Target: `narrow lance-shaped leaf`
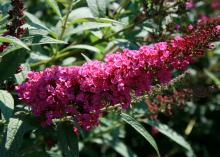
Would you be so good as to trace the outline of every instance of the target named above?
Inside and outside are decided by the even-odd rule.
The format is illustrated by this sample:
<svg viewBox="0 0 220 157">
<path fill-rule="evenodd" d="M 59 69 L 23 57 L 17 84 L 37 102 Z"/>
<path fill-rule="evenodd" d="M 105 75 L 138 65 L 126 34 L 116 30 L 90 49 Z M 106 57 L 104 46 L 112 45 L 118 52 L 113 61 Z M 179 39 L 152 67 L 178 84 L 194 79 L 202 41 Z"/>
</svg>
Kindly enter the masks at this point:
<svg viewBox="0 0 220 157">
<path fill-rule="evenodd" d="M 93 52 L 100 53 L 102 52 L 97 48 L 93 46 L 80 44 L 78 45 L 73 45 L 66 48 L 61 51 L 63 52 L 73 49 L 85 49 Z"/>
<path fill-rule="evenodd" d="M 34 36 L 30 36 L 23 39 L 27 40 L 27 45 L 34 46 L 32 45 L 37 45 L 52 44 L 67 44 L 67 42 L 61 40 L 55 39 L 51 37 L 47 36 L 36 35 Z"/>
<path fill-rule="evenodd" d="M 81 32 L 88 30 L 95 29 L 97 29 L 105 27 L 110 27 L 113 25 L 109 23 L 101 23 L 89 22 L 85 24 L 84 22 L 82 25 L 81 25 L 75 28 L 71 31 L 70 30 L 69 35 L 75 34 Z"/>
<path fill-rule="evenodd" d="M 2 115 L 4 119 L 9 120 L 9 119 L 12 115 L 14 108 L 14 100 L 10 93 L 6 91 L 2 90 L 0 90 L 0 108 Z"/>
<path fill-rule="evenodd" d="M 62 17 L 58 4 L 57 6 L 57 2 L 54 0 L 47 0 L 47 2 L 57 15 L 61 18 L 62 18 Z"/>
<path fill-rule="evenodd" d="M 24 43 L 19 39 L 15 37 L 11 36 L 4 36 L 6 37 L 0 36 L 0 42 L 11 43 L 16 44 L 14 45 L 20 46 L 28 50 L 30 50 L 26 44 Z"/>
<path fill-rule="evenodd" d="M 90 17 L 86 17 L 84 18 L 79 18 L 75 19 L 67 24 L 69 25 L 67 26 L 71 26 L 78 23 L 87 22 L 91 22 L 106 23 L 113 23 L 123 25 L 122 23 L 111 19 L 105 18 Z"/>
<path fill-rule="evenodd" d="M 30 20 L 29 24 L 34 27 L 38 29 L 42 29 L 48 31 L 48 33 L 50 33 L 53 37 L 57 38 L 58 36 L 58 34 L 47 27 L 35 16 L 32 14 L 28 12 L 25 12 L 25 16 Z"/>
<path fill-rule="evenodd" d="M 156 151 L 159 157 L 160 157 L 160 155 L 158 147 L 154 139 L 144 127 L 136 120 L 127 114 L 126 113 L 122 113 L 121 116 L 124 121 L 130 125 L 139 133 L 145 138 Z"/>
<path fill-rule="evenodd" d="M 218 78 L 212 73 L 207 70 L 204 70 L 205 74 L 211 79 L 213 80 L 216 85 L 220 85 L 220 79 Z"/>
<path fill-rule="evenodd" d="M 81 54 L 85 59 L 87 62 L 93 61 L 89 58 L 89 57 L 82 53 Z"/>
<path fill-rule="evenodd" d="M 159 123 L 159 122 L 152 121 L 146 120 L 148 121 L 142 121 L 154 127 L 161 133 L 169 138 L 173 141 L 175 142 L 184 148 L 191 154 L 194 156 L 194 153 L 192 148 L 188 142 L 180 135 L 166 125 L 164 124 Z"/>
</svg>

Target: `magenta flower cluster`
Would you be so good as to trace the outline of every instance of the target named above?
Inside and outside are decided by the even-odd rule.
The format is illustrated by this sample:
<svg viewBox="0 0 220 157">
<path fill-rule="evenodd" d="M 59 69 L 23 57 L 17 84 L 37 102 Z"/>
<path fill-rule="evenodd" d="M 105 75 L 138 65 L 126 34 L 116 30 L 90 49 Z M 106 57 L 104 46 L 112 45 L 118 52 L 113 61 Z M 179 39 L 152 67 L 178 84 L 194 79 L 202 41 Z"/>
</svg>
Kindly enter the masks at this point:
<svg viewBox="0 0 220 157">
<path fill-rule="evenodd" d="M 179 36 L 167 42 L 160 42 L 155 44 L 142 46 L 137 50 L 133 50 L 125 49 L 121 52 L 107 55 L 104 62 L 98 61 L 91 61 L 81 66 L 71 66 L 67 67 L 55 66 L 51 67 L 39 72 L 29 72 L 27 81 L 17 86 L 16 89 L 21 100 L 30 106 L 35 116 L 38 116 L 42 118 L 42 125 L 46 126 L 51 124 L 54 118 L 60 118 L 70 115 L 83 129 L 89 129 L 94 126 L 99 124 L 99 118 L 102 114 L 102 108 L 119 104 L 121 104 L 123 109 L 127 109 L 131 103 L 131 94 L 138 96 L 150 90 L 153 83 L 151 82 L 165 83 L 171 80 L 171 72 L 175 69 L 183 69 L 189 64 L 193 57 L 196 57 L 204 53 L 206 49 L 210 47 L 210 43 L 219 39 L 220 35 L 219 27 L 220 19 L 217 19 L 213 19 L 207 22 L 200 22 L 198 29 L 189 34 L 182 37 Z"/>
</svg>

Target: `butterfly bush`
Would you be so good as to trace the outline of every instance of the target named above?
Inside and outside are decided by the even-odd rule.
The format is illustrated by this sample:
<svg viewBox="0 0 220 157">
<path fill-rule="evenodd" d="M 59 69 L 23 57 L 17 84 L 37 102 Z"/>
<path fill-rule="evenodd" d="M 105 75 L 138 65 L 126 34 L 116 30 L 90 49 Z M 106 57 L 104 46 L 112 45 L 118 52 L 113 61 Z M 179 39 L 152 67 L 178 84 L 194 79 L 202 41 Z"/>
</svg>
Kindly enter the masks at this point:
<svg viewBox="0 0 220 157">
<path fill-rule="evenodd" d="M 42 71 L 36 72 L 32 71 L 28 73 L 28 80 L 16 87 L 17 92 L 20 99 L 30 106 L 34 115 L 41 118 L 43 126 L 51 125 L 53 119 L 60 118 L 68 116 L 72 116 L 75 121 L 83 128 L 88 130 L 94 126 L 99 124 L 99 118 L 102 114 L 102 109 L 119 103 L 123 109 L 128 109 L 131 103 L 132 95 L 139 96 L 150 90 L 153 82 L 160 83 L 166 83 L 171 80 L 172 72 L 175 69 L 184 70 L 194 58 L 204 54 L 207 49 L 211 47 L 210 43 L 218 40 L 220 36 L 220 18 L 212 18 L 205 21 L 201 19 L 198 23 L 198 26 L 189 30 L 188 34 L 181 36 L 177 36 L 167 41 L 155 43 L 155 44 L 142 46 L 137 50 L 123 49 L 122 52 L 117 52 L 112 54 L 108 54 L 103 61 L 91 61 L 80 66 L 71 66 L 67 67 L 53 66 Z"/>
<path fill-rule="evenodd" d="M 3 36 L 13 36 L 17 38 L 20 38 L 26 31 L 23 27 L 22 29 L 22 25 L 24 25 L 25 21 L 23 18 L 24 14 L 24 2 L 21 0 L 11 0 L 11 4 L 12 6 L 11 11 L 10 9 L 8 13 L 9 15 L 8 19 L 9 21 L 6 27 L 7 29 L 7 31 L 3 33 L 2 37 Z M 7 43 L 2 43 L 4 44 L 0 44 L 0 52 L 2 52 L 10 45 Z"/>
</svg>

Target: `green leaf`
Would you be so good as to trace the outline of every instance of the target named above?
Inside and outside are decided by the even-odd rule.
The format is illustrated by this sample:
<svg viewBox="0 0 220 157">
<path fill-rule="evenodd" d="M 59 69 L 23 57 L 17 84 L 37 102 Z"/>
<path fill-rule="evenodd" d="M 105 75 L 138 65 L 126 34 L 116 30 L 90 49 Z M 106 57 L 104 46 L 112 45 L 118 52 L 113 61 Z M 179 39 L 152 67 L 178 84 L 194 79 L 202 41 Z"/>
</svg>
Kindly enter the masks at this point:
<svg viewBox="0 0 220 157">
<path fill-rule="evenodd" d="M 14 100 L 12 96 L 9 92 L 2 90 L 0 90 L 0 107 L 2 115 L 4 119 L 9 120 L 9 119 L 12 115 L 14 108 Z"/>
<path fill-rule="evenodd" d="M 93 61 L 89 58 L 89 57 L 82 53 L 81 54 L 85 59 L 87 62 Z"/>
<path fill-rule="evenodd" d="M 34 35 L 36 36 L 30 36 L 23 39 L 26 41 L 27 45 L 31 46 L 36 45 L 52 44 L 67 44 L 67 42 L 60 40 L 52 38 L 48 36 Z"/>
<path fill-rule="evenodd" d="M 79 7 L 81 8 L 77 8 L 71 11 L 71 13 L 69 15 L 68 21 L 70 22 L 76 20 L 76 19 L 85 18 L 90 18 L 94 17 L 91 11 L 88 7 Z"/>
<path fill-rule="evenodd" d="M 95 16 L 100 17 L 104 17 L 106 14 L 106 12 L 108 0 L 86 0 L 88 5 L 88 6 L 93 14 Z"/>
<path fill-rule="evenodd" d="M 3 81 L 9 78 L 10 77 L 14 77 L 14 75 L 16 72 L 17 67 L 22 63 L 24 63 L 29 54 L 27 52 L 25 49 L 22 51 L 21 51 L 18 49 L 10 52 L 8 52 L 6 50 L 6 54 L 3 54 L 3 56 L 1 60 L 3 60 L 0 63 L 0 72 L 1 72 L 0 76 L 0 80 Z"/>
<path fill-rule="evenodd" d="M 32 25 L 39 29 L 44 29 L 48 31 L 50 31 L 50 29 L 43 24 L 37 17 L 32 14 L 28 12 L 25 12 L 25 16 L 32 22 L 32 24 L 28 23 L 32 26 Z"/>
<path fill-rule="evenodd" d="M 61 51 L 63 52 L 73 49 L 85 49 L 93 52 L 100 53 L 102 52 L 97 48 L 93 46 L 80 44 L 78 45 L 73 45 L 66 48 Z"/>
<path fill-rule="evenodd" d="M 76 58 L 74 57 L 69 57 L 67 58 L 62 61 L 62 65 L 65 66 L 72 65 L 76 60 Z"/>
<path fill-rule="evenodd" d="M 78 137 L 74 132 L 73 133 L 72 127 L 67 124 L 59 124 L 57 128 L 58 138 L 58 143 L 60 148 L 62 152 L 64 157 L 78 157 L 79 155 Z"/>
<path fill-rule="evenodd" d="M 125 113 L 121 113 L 121 116 L 124 121 L 130 125 L 139 133 L 145 138 L 156 151 L 159 157 L 160 157 L 160 155 L 158 147 L 154 139 L 149 133 L 140 123 L 130 116 Z"/>
<path fill-rule="evenodd" d="M 54 37 L 58 37 L 58 34 L 47 27 L 35 16 L 32 14 L 28 12 L 26 12 L 24 13 L 26 17 L 31 21 L 27 23 L 29 24 L 29 25 L 33 27 L 38 29 L 42 29 L 48 31 L 48 33 L 49 33 Z"/>
<path fill-rule="evenodd" d="M 154 127 L 161 133 L 169 138 L 173 141 L 175 142 L 184 148 L 191 154 L 193 154 L 194 157 L 194 153 L 192 148 L 188 142 L 180 135 L 166 125 L 164 124 L 159 123 L 159 122 L 152 121 L 146 120 L 148 121 L 143 121 L 146 123 Z"/>
<path fill-rule="evenodd" d="M 57 2 L 54 0 L 47 0 L 47 2 L 56 14 L 61 18 L 62 18 L 62 17 L 58 4 L 57 6 Z"/>
<path fill-rule="evenodd" d="M 7 132 L 7 136 L 5 146 L 5 147 L 8 151 L 11 147 L 14 141 L 16 135 L 18 131 L 22 124 L 22 121 L 18 119 L 12 118 L 11 118 L 8 125 Z"/>
<path fill-rule="evenodd" d="M 137 156 L 129 147 L 125 145 L 126 144 L 120 141 L 109 141 L 110 146 L 118 153 L 122 156 L 125 157 L 137 157 Z"/>
<path fill-rule="evenodd" d="M 51 155 L 46 152 L 42 149 L 43 150 L 36 150 L 34 149 L 30 152 L 23 152 L 25 153 L 21 152 L 23 153 L 22 156 L 23 157 L 55 157 L 53 156 Z M 57 156 L 56 157 L 61 157 L 61 155 Z"/>
<path fill-rule="evenodd" d="M 10 118 L 9 123 L 7 128 L 7 132 L 5 133 L 3 141 L 1 144 L 0 151 L 1 157 L 18 157 L 17 151 L 18 151 L 22 143 L 23 137 L 23 135 L 27 132 L 34 129 L 32 127 L 26 123 L 18 119 L 14 118 Z"/>
<path fill-rule="evenodd" d="M 122 23 L 111 19 L 105 18 L 90 17 L 86 17 L 84 18 L 79 18 L 75 19 L 67 24 L 69 25 L 67 26 L 71 26 L 78 23 L 87 22 L 91 22 L 106 23 L 111 23 L 122 24 Z"/>
<path fill-rule="evenodd" d="M 81 25 L 77 27 L 72 31 L 70 33 L 71 35 L 74 34 L 87 30 L 96 29 L 104 27 L 110 27 L 113 25 L 109 23 L 101 23 L 89 22 L 84 25 Z"/>
<path fill-rule="evenodd" d="M 15 37 L 11 36 L 4 36 L 6 37 L 0 36 L 0 42 L 12 43 L 16 45 L 20 46 L 28 50 L 30 50 L 26 44 L 24 43 L 19 39 Z"/>
<path fill-rule="evenodd" d="M 103 145 L 103 143 L 109 146 L 113 149 L 119 154 L 124 157 L 137 157 L 137 156 L 133 150 L 123 142 L 121 140 L 112 138 L 113 137 L 108 134 L 104 134 L 106 135 L 102 135 L 104 136 L 100 138 L 95 138 L 90 142 L 98 143 L 96 144 Z"/>
<path fill-rule="evenodd" d="M 211 79 L 213 80 L 216 85 L 220 85 L 220 79 L 218 78 L 212 73 L 207 70 L 204 70 L 205 74 Z"/>
<path fill-rule="evenodd" d="M 30 71 L 30 67 L 29 64 L 22 64 L 21 67 L 23 68 L 21 72 L 17 74 L 15 74 L 16 81 L 19 85 L 20 84 L 26 80 L 28 72 Z"/>
<path fill-rule="evenodd" d="M 91 30 L 91 33 L 96 37 L 100 39 L 104 38 L 103 37 L 103 34 L 101 30 Z"/>
<path fill-rule="evenodd" d="M 70 4 L 72 0 L 55 0 L 57 1 L 67 8 Z M 83 0 L 73 0 L 72 5 L 74 6 L 81 1 Z"/>
</svg>

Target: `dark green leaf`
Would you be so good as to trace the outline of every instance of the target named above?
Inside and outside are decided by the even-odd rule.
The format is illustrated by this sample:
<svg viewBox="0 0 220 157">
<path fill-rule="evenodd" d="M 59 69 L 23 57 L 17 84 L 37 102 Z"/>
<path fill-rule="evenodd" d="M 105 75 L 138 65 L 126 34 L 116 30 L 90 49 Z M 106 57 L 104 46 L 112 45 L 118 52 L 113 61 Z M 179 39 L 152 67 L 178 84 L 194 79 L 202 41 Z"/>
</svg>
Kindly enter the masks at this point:
<svg viewBox="0 0 220 157">
<path fill-rule="evenodd" d="M 173 141 L 175 142 L 187 150 L 190 154 L 194 154 L 194 153 L 191 146 L 190 145 L 183 137 L 167 126 L 167 125 L 159 123 L 160 122 L 151 121 L 147 120 L 149 121 L 143 121 L 150 125 L 154 127 L 156 127 L 156 128 L 159 132 L 163 134 L 169 138 Z"/>
<path fill-rule="evenodd" d="M 14 77 L 14 75 L 16 72 L 17 67 L 22 63 L 23 63 L 28 55 L 27 51 L 23 49 L 23 51 L 22 51 L 18 49 L 18 50 L 11 51 L 10 53 L 6 51 L 6 54 L 4 54 L 1 60 L 3 60 L 0 63 L 0 71 L 1 75 L 0 76 L 0 80 L 3 80 L 1 81 L 8 79 L 10 77 Z"/>
<path fill-rule="evenodd" d="M 137 157 L 137 155 L 124 143 L 120 141 L 109 141 L 110 146 L 118 153 L 122 156 L 125 157 Z"/>
<path fill-rule="evenodd" d="M 147 140 L 156 151 L 158 155 L 159 157 L 160 155 L 159 150 L 157 145 L 154 139 L 148 132 L 140 123 L 130 116 L 124 113 L 122 113 L 121 116 L 124 121 L 130 125 L 139 133 Z"/>
<path fill-rule="evenodd" d="M 58 137 L 58 143 L 60 148 L 62 152 L 64 157 L 78 157 L 79 155 L 78 137 L 74 132 L 73 133 L 72 127 L 67 124 L 59 124 L 57 129 Z"/>
</svg>

